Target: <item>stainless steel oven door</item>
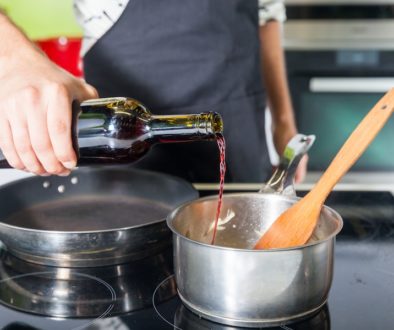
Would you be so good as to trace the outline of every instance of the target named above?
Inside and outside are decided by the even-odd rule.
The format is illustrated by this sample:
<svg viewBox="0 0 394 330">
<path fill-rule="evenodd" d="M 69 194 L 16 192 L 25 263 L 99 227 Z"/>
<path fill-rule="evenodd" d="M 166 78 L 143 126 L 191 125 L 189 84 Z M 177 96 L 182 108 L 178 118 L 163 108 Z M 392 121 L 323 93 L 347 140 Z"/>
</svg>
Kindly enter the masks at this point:
<svg viewBox="0 0 394 330">
<path fill-rule="evenodd" d="M 309 79 L 309 91 L 313 93 L 375 93 L 381 95 L 386 92 L 390 89 L 394 87 L 394 77 L 313 77 Z"/>
<path fill-rule="evenodd" d="M 293 94 L 294 107 L 295 107 L 299 130 L 307 134 L 316 134 L 316 143 L 309 153 L 309 170 L 318 174 L 324 171 L 347 137 L 365 115 L 385 92 L 394 86 L 394 77 L 340 77 L 298 76 L 292 78 L 291 82 Z M 388 122 L 361 158 L 352 168 L 349 176 L 355 178 L 357 182 L 368 182 L 373 179 L 375 174 L 388 178 L 391 176 L 394 184 L 394 116 Z"/>
<path fill-rule="evenodd" d="M 394 0 L 286 0 L 286 8 L 287 20 L 284 26 L 284 45 L 286 49 L 332 50 L 341 49 L 394 49 L 394 36 L 392 32 L 394 27 Z"/>
</svg>

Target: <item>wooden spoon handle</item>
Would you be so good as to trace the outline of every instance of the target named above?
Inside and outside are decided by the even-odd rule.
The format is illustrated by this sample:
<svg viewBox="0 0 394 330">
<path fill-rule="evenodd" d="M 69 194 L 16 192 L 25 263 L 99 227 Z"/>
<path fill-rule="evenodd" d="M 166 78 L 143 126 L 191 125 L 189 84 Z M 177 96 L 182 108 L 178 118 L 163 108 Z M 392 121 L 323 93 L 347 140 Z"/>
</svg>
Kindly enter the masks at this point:
<svg viewBox="0 0 394 330">
<path fill-rule="evenodd" d="M 392 89 L 385 94 L 363 119 L 344 144 L 333 160 L 314 188 L 314 196 L 319 196 L 319 202 L 323 203 L 324 201 L 335 185 L 349 169 L 359 158 L 388 120 L 394 109 L 394 89 Z"/>
</svg>

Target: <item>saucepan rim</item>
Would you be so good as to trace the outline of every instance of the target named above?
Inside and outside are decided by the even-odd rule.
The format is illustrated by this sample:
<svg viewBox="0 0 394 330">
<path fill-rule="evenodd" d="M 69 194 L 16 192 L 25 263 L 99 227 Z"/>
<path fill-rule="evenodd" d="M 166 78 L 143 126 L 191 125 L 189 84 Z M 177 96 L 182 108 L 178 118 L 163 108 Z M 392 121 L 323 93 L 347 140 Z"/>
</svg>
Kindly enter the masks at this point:
<svg viewBox="0 0 394 330">
<path fill-rule="evenodd" d="M 177 214 L 190 205 L 194 203 L 207 201 L 217 199 L 217 195 L 214 195 L 196 199 L 182 204 L 171 212 L 166 218 L 167 225 L 174 234 L 191 243 L 203 246 L 207 248 L 239 252 L 252 253 L 271 253 L 305 249 L 328 241 L 336 237 L 343 227 L 343 219 L 339 213 L 327 205 L 323 205 L 324 209 L 332 213 L 336 217 L 337 223 L 337 228 L 329 235 L 324 239 L 297 246 L 286 248 L 276 248 L 267 250 L 245 249 L 221 246 L 208 244 L 191 239 L 178 232 L 172 224 Z M 224 200 L 227 197 L 249 197 L 268 198 L 285 200 L 290 201 L 296 201 L 301 199 L 301 197 L 291 197 L 278 194 L 271 194 L 254 192 L 256 193 L 231 193 L 222 195 Z"/>
</svg>

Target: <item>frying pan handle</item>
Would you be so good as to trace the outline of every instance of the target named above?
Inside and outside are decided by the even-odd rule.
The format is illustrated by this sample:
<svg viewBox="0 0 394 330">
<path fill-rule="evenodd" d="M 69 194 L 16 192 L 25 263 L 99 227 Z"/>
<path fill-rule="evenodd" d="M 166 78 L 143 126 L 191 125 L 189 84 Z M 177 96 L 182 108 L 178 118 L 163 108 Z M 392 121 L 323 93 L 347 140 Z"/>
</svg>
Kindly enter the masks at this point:
<svg viewBox="0 0 394 330">
<path fill-rule="evenodd" d="M 11 168 L 10 164 L 7 161 L 1 150 L 0 151 L 0 168 Z"/>
<path fill-rule="evenodd" d="M 262 193 L 275 193 L 290 196 L 296 196 L 294 185 L 294 178 L 296 170 L 300 160 L 307 152 L 313 144 L 315 140 L 315 135 L 296 134 L 288 143 L 280 159 L 279 165 L 271 177 L 262 187 L 259 192 Z"/>
</svg>

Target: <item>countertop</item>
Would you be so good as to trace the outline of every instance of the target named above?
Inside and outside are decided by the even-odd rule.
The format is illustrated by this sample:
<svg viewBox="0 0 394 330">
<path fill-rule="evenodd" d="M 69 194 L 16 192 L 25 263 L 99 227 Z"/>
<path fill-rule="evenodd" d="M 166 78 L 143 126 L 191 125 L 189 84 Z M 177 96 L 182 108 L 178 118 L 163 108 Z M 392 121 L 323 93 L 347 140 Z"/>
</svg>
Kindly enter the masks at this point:
<svg viewBox="0 0 394 330">
<path fill-rule="evenodd" d="M 348 172 L 336 186 L 333 190 L 340 191 L 391 191 L 394 195 L 394 172 Z M 0 169 L 0 185 L 2 185 L 12 181 L 32 176 L 32 174 L 17 170 L 11 169 Z M 260 189 L 261 183 L 252 182 L 250 183 L 225 183 L 225 192 L 240 191 L 257 191 Z M 296 185 L 296 191 L 305 191 L 310 190 L 322 174 L 321 172 L 309 172 L 304 182 Z M 218 183 L 194 183 L 196 189 L 201 191 L 218 190 Z"/>
</svg>

